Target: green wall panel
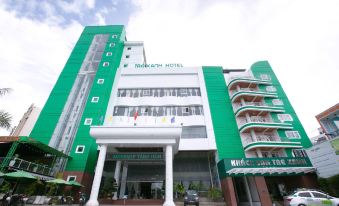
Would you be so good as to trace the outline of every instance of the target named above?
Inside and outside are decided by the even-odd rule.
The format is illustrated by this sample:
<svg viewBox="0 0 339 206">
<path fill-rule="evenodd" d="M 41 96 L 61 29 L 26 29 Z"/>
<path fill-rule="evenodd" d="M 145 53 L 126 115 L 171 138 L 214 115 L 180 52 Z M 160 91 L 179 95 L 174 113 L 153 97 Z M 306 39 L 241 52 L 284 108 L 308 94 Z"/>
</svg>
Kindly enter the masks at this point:
<svg viewBox="0 0 339 206">
<path fill-rule="evenodd" d="M 254 76 L 258 78 L 260 78 L 261 73 L 262 74 L 268 74 L 270 77 L 272 82 L 272 86 L 274 86 L 277 90 L 278 98 L 282 100 L 284 104 L 283 106 L 286 114 L 290 114 L 292 116 L 293 120 L 292 122 L 293 130 L 299 131 L 300 135 L 301 135 L 301 139 L 291 139 L 291 141 L 295 142 L 299 142 L 301 143 L 303 147 L 308 148 L 312 146 L 312 144 L 307 135 L 301 123 L 294 110 L 283 89 L 278 79 L 272 69 L 270 65 L 267 61 L 260 61 L 255 63 L 251 66 L 251 70 Z M 287 130 L 278 130 L 279 135 L 283 136 L 281 137 L 286 137 L 285 132 Z M 277 114 L 272 113 L 272 117 L 273 119 L 277 119 Z M 262 86 L 263 88 L 267 86 Z"/>
<path fill-rule="evenodd" d="M 229 96 L 227 88 L 222 69 L 222 67 L 216 67 L 204 66 L 203 69 L 204 76 L 208 98 L 211 114 L 213 125 L 214 132 L 216 141 L 218 154 L 220 160 L 224 158 L 241 158 L 245 156 L 239 133 Z"/>
</svg>

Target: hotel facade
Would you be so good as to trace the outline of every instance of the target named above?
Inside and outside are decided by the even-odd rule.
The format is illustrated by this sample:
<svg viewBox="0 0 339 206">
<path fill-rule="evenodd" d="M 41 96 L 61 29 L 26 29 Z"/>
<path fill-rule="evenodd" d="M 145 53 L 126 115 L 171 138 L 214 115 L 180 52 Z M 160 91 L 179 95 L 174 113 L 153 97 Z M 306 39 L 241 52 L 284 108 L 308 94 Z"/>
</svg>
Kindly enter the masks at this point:
<svg viewBox="0 0 339 206">
<path fill-rule="evenodd" d="M 107 179 L 114 178 L 120 188 L 113 198 L 144 199 L 164 199 L 164 205 L 174 205 L 173 197 L 175 185 L 182 184 L 187 188 L 194 183 L 207 190 L 212 187 L 221 189 L 225 202 L 229 205 L 272 205 L 272 200 L 281 198 L 287 191 L 299 187 L 306 187 L 314 184 L 313 167 L 304 150 L 312 145 L 268 61 L 255 62 L 248 70 L 239 70 L 225 69 L 219 66 L 185 67 L 178 63 L 164 63 L 150 64 L 146 60 L 143 42 L 127 41 L 124 26 L 87 26 L 83 31 L 59 77 L 29 137 L 60 151 L 70 158 L 56 158 L 53 170 L 62 173 L 65 180 L 75 180 L 84 185 L 90 195 L 87 205 L 97 205 L 100 188 Z"/>
</svg>

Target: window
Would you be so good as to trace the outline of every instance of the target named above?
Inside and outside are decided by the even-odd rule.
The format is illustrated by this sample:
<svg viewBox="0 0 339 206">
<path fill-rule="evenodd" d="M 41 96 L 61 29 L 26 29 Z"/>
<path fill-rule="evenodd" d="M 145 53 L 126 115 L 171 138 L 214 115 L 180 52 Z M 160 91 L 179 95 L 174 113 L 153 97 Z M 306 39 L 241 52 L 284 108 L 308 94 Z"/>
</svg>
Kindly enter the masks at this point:
<svg viewBox="0 0 339 206">
<path fill-rule="evenodd" d="M 112 35 L 113 40 L 114 39 L 118 38 L 118 35 L 114 34 L 115 35 Z"/>
<path fill-rule="evenodd" d="M 327 195 L 317 192 L 311 192 L 315 198 L 327 198 Z"/>
<path fill-rule="evenodd" d="M 273 99 L 272 102 L 273 105 L 283 105 L 283 104 L 282 100 L 278 99 Z"/>
<path fill-rule="evenodd" d="M 104 62 L 103 65 L 105 67 L 109 66 L 109 62 Z"/>
<path fill-rule="evenodd" d="M 180 96 L 187 96 L 187 89 L 180 89 Z"/>
<path fill-rule="evenodd" d="M 67 181 L 76 181 L 76 176 L 68 176 L 67 179 Z"/>
<path fill-rule="evenodd" d="M 127 55 L 124 57 L 129 58 L 130 58 L 130 55 Z"/>
<path fill-rule="evenodd" d="M 276 92 L 276 88 L 273 86 L 267 86 L 266 89 L 266 91 L 272 92 Z"/>
<path fill-rule="evenodd" d="M 270 76 L 266 74 L 261 74 L 260 77 L 262 80 L 271 80 Z"/>
<path fill-rule="evenodd" d="M 110 42 L 109 47 L 114 47 L 115 45 L 115 43 L 111 43 Z"/>
<path fill-rule="evenodd" d="M 300 197 L 311 197 L 311 194 L 308 192 L 301 192 L 297 195 Z"/>
<path fill-rule="evenodd" d="M 149 89 L 145 89 L 144 91 L 143 89 L 143 96 L 150 96 L 150 90 Z"/>
<path fill-rule="evenodd" d="M 107 51 L 106 56 L 112 56 L 112 52 L 108 52 Z"/>
<path fill-rule="evenodd" d="M 187 116 L 189 113 L 189 107 L 182 107 L 182 112 L 184 116 Z"/>
<path fill-rule="evenodd" d="M 277 115 L 279 120 L 283 122 L 286 121 L 293 121 L 293 119 L 290 114 L 279 114 Z"/>
<path fill-rule="evenodd" d="M 92 118 L 86 118 L 84 122 L 84 125 L 91 125 L 92 123 Z"/>
<path fill-rule="evenodd" d="M 97 84 L 103 84 L 104 83 L 104 79 L 98 79 L 97 82 Z"/>
<path fill-rule="evenodd" d="M 131 47 L 128 47 L 127 50 L 131 50 Z"/>
<path fill-rule="evenodd" d="M 129 64 L 125 64 L 122 66 L 126 68 L 128 65 Z"/>
<path fill-rule="evenodd" d="M 183 128 L 182 126 L 182 131 L 181 138 L 207 138 L 206 126 L 185 126 Z"/>
<path fill-rule="evenodd" d="M 297 131 L 285 131 L 286 137 L 292 139 L 300 139 L 301 138 L 299 132 Z"/>
<path fill-rule="evenodd" d="M 295 158 L 296 157 L 307 157 L 307 154 L 305 150 L 301 149 L 293 149 L 292 152 Z"/>
<path fill-rule="evenodd" d="M 279 157 L 279 155 L 280 157 L 279 152 L 271 152 L 271 156 L 274 158 Z"/>
<path fill-rule="evenodd" d="M 99 97 L 92 97 L 91 103 L 92 102 L 93 103 L 97 103 L 99 101 Z"/>
<path fill-rule="evenodd" d="M 78 145 L 76 148 L 75 154 L 76 153 L 84 153 L 85 147 L 84 145 Z"/>
<path fill-rule="evenodd" d="M 266 158 L 269 157 L 269 152 L 260 152 L 262 153 L 262 157 Z"/>
</svg>

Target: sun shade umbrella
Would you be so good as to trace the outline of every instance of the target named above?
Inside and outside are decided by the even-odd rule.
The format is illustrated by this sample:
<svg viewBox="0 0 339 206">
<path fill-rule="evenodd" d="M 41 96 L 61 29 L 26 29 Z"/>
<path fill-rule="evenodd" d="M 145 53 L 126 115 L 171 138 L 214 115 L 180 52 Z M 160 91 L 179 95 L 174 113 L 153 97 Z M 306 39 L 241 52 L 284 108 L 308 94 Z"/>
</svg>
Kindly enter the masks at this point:
<svg viewBox="0 0 339 206">
<path fill-rule="evenodd" d="M 78 182 L 71 180 L 73 181 L 69 181 L 69 184 L 73 186 L 80 187 L 85 187 L 83 185 Z"/>
<path fill-rule="evenodd" d="M 16 180 L 16 183 L 13 189 L 13 195 L 15 191 L 16 190 L 18 185 L 21 180 L 37 180 L 37 178 L 29 173 L 27 172 L 21 171 L 17 171 L 15 172 L 7 173 L 2 176 L 6 179 L 12 180 Z"/>
<path fill-rule="evenodd" d="M 58 193 L 59 185 L 71 185 L 69 182 L 62 179 L 55 179 L 51 180 L 45 182 L 51 184 L 56 184 L 57 186 L 56 193 L 54 194 L 57 194 Z"/>
<path fill-rule="evenodd" d="M 71 185 L 69 182 L 62 179 L 52 179 L 54 180 L 45 181 L 48 183 L 62 185 Z"/>
</svg>

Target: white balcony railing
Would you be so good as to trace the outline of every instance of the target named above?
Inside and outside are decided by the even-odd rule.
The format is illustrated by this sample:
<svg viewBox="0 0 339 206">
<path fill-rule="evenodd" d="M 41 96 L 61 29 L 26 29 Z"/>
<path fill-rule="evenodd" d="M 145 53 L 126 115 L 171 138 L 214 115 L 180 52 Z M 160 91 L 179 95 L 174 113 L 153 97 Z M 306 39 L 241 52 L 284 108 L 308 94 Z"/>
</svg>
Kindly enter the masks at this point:
<svg viewBox="0 0 339 206">
<path fill-rule="evenodd" d="M 233 104 L 233 107 L 234 111 L 237 111 L 239 108 L 247 106 L 251 106 L 264 107 L 275 107 L 277 106 L 269 103 L 259 102 L 245 102 L 243 103 L 237 103 Z"/>
<path fill-rule="evenodd" d="M 250 123 L 284 123 L 280 121 L 275 121 L 271 119 L 259 116 L 253 116 L 248 119 L 246 118 L 238 118 L 237 121 L 239 128 L 245 124 Z"/>
<path fill-rule="evenodd" d="M 254 138 L 250 136 L 246 136 L 243 140 L 244 147 L 252 143 L 259 142 L 281 142 L 282 140 L 278 137 L 276 137 L 272 135 L 258 135 Z"/>
</svg>

